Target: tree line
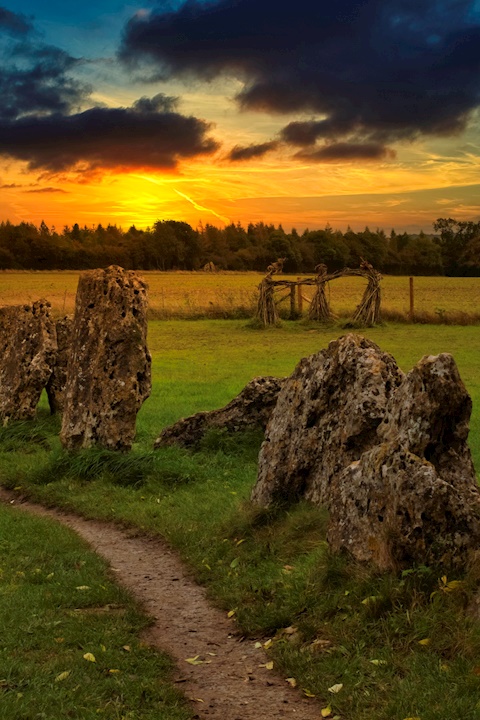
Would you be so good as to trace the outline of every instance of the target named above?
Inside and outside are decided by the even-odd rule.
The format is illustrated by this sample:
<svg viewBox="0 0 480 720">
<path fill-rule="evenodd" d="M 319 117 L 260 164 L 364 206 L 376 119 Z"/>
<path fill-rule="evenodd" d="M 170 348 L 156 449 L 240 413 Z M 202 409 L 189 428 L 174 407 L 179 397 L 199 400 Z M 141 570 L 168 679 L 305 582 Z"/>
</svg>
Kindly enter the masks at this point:
<svg viewBox="0 0 480 720">
<path fill-rule="evenodd" d="M 340 232 L 327 225 L 324 229 L 285 232 L 282 226 L 260 222 L 250 224 L 246 227 L 239 223 L 220 228 L 207 224 L 194 230 L 188 223 L 170 220 L 158 220 L 150 229 L 138 229 L 133 225 L 125 231 L 116 225 L 90 227 L 66 226 L 60 232 L 42 222 L 39 227 L 25 221 L 16 225 L 6 221 L 0 223 L 0 269 L 50 270 L 63 269 L 81 270 L 117 264 L 127 269 L 160 270 L 197 270 L 212 262 L 218 270 L 265 271 L 268 265 L 278 257 L 285 257 L 284 273 L 312 273 L 317 264 L 325 263 L 331 272 L 347 266 L 357 267 L 363 257 L 381 272 L 388 274 L 480 276 L 480 222 L 460 221 L 450 218 L 438 218 L 433 225 L 434 234 L 399 234 L 392 230 L 388 236 L 382 229 Z"/>
</svg>

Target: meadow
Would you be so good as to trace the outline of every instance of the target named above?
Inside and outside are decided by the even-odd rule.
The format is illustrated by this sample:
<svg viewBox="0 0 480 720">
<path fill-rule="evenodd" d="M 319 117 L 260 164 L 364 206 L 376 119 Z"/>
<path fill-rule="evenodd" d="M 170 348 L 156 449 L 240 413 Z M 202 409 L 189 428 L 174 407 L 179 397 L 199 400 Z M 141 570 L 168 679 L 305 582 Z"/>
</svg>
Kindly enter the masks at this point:
<svg viewBox="0 0 480 720">
<path fill-rule="evenodd" d="M 246 318 L 252 316 L 256 306 L 258 285 L 263 277 L 261 273 L 247 272 L 243 273 L 163 272 L 141 271 L 149 286 L 149 310 L 151 319 L 196 318 Z M 418 322 L 461 324 L 480 322 L 480 278 L 428 277 L 414 277 L 416 318 Z M 57 315 L 73 312 L 79 272 L 62 271 L 52 272 L 26 272 L 4 271 L 0 273 L 0 305 L 22 304 L 44 297 L 51 302 L 53 311 Z M 382 282 L 382 309 L 387 320 L 407 321 L 409 312 L 409 277 L 386 276 Z M 359 278 L 343 278 L 328 284 L 327 295 L 333 311 L 341 317 L 347 317 L 352 314 L 362 295 L 366 283 Z M 303 286 L 304 313 L 308 313 L 308 300 L 314 292 L 313 286 Z M 279 307 L 288 313 L 288 299 Z M 299 276 L 282 276 L 282 278 L 296 280 Z"/>
<path fill-rule="evenodd" d="M 343 332 L 339 327 L 321 328 L 292 321 L 266 331 L 255 330 L 243 320 L 152 321 L 149 325 L 149 343 L 153 358 L 153 392 L 139 414 L 137 442 L 129 456 L 93 450 L 69 456 L 58 443 L 58 419 L 49 415 L 43 398 L 37 422 L 14 424 L 0 430 L 0 482 L 40 501 L 130 526 L 143 533 L 163 536 L 181 555 L 199 582 L 206 585 L 211 600 L 233 616 L 246 641 L 262 639 L 278 672 L 296 681 L 300 692 L 320 698 L 327 717 L 345 720 L 433 720 L 457 718 L 472 720 L 480 719 L 480 624 L 478 620 L 479 565 L 460 575 L 440 568 L 419 566 L 396 573 L 382 573 L 331 554 L 325 541 L 327 518 L 323 509 L 305 503 L 263 511 L 249 503 L 261 437 L 253 432 L 232 438 L 221 432 L 209 433 L 194 453 L 172 447 L 153 452 L 152 445 L 161 428 L 188 414 L 225 405 L 254 375 L 288 375 L 301 357 L 321 349 Z M 480 466 L 480 381 L 478 370 L 480 335 L 476 327 L 390 324 L 363 332 L 393 356 L 405 371 L 424 355 L 447 351 L 453 354 L 473 401 L 470 443 L 477 470 Z M 328 690 L 341 685 L 337 694 Z"/>
</svg>

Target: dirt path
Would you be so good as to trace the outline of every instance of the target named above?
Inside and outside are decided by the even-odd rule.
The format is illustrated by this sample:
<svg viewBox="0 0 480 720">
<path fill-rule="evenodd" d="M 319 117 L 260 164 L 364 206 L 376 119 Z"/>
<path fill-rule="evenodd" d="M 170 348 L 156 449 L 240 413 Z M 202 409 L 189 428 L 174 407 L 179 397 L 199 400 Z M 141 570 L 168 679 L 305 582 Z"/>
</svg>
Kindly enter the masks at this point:
<svg viewBox="0 0 480 720">
<path fill-rule="evenodd" d="M 177 556 L 162 541 L 140 537 L 132 537 L 126 532 L 107 523 L 92 521 L 23 501 L 13 494 L 0 488 L 0 500 L 38 515 L 56 519 L 74 530 L 91 545 L 94 550 L 108 561 L 119 583 L 128 588 L 155 621 L 149 632 L 148 641 L 167 652 L 174 658 L 177 668 L 175 680 L 193 702 L 195 717 L 213 720 L 319 720 L 320 708 L 316 701 L 302 696 L 300 691 L 291 687 L 285 679 L 262 667 L 269 660 L 262 649 L 256 649 L 251 639 L 243 641 L 236 634 L 235 623 L 208 602 L 204 589 L 194 582 Z M 185 661 L 196 656 L 205 662 L 196 666 Z"/>
</svg>

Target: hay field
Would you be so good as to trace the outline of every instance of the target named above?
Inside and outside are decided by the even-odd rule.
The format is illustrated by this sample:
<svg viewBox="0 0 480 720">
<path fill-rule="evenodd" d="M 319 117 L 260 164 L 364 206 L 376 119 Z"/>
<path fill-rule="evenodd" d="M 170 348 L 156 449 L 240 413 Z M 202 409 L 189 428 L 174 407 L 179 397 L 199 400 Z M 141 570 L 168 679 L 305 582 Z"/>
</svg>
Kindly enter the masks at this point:
<svg viewBox="0 0 480 720">
<path fill-rule="evenodd" d="M 229 272 L 214 274 L 198 272 L 142 272 L 149 286 L 151 318 L 247 317 L 253 314 L 257 296 L 257 287 L 262 278 L 260 273 L 239 273 Z M 415 295 L 415 312 L 418 320 L 429 320 L 435 322 L 465 322 L 480 321 L 480 278 L 415 277 L 414 281 Z M 20 304 L 44 297 L 51 302 L 54 313 L 58 315 L 73 312 L 75 295 L 79 273 L 68 271 L 46 272 L 19 272 L 7 271 L 0 273 L 0 305 Z M 385 276 L 382 282 L 382 308 L 387 319 L 405 319 L 409 309 L 409 277 Z M 366 283 L 360 278 L 342 278 L 328 284 L 327 293 L 333 312 L 344 317 L 349 316 L 359 302 Z M 313 287 L 304 286 L 303 294 L 307 299 L 313 295 Z M 293 276 L 280 276 L 286 279 L 298 279 Z M 304 302 L 304 312 L 307 312 L 308 302 Z M 289 306 L 286 299 L 285 310 Z"/>
</svg>

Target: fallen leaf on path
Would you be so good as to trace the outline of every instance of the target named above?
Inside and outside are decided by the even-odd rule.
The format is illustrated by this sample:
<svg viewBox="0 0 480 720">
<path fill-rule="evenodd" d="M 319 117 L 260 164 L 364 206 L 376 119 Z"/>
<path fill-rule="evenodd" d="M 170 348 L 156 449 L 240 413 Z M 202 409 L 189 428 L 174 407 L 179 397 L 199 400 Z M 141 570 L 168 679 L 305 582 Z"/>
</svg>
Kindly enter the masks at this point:
<svg viewBox="0 0 480 720">
<path fill-rule="evenodd" d="M 227 617 L 230 618 L 234 616 L 236 611 L 235 610 L 231 610 L 227 613 Z"/>
<path fill-rule="evenodd" d="M 331 708 L 328 706 L 322 709 L 321 710 L 321 717 L 323 718 L 327 718 L 331 716 L 332 712 Z"/>
<path fill-rule="evenodd" d="M 296 687 L 297 686 L 297 682 L 295 678 L 291 677 L 290 678 L 286 678 L 286 682 L 289 683 L 292 687 Z"/>
<path fill-rule="evenodd" d="M 194 665 L 198 665 L 203 663 L 203 661 L 198 658 L 201 656 L 197 655 L 196 656 L 189 658 L 187 658 L 185 659 L 187 663 Z"/>
<path fill-rule="evenodd" d="M 303 692 L 306 697 L 310 698 L 314 698 L 316 697 L 312 692 L 307 689 L 303 689 Z"/>
</svg>

